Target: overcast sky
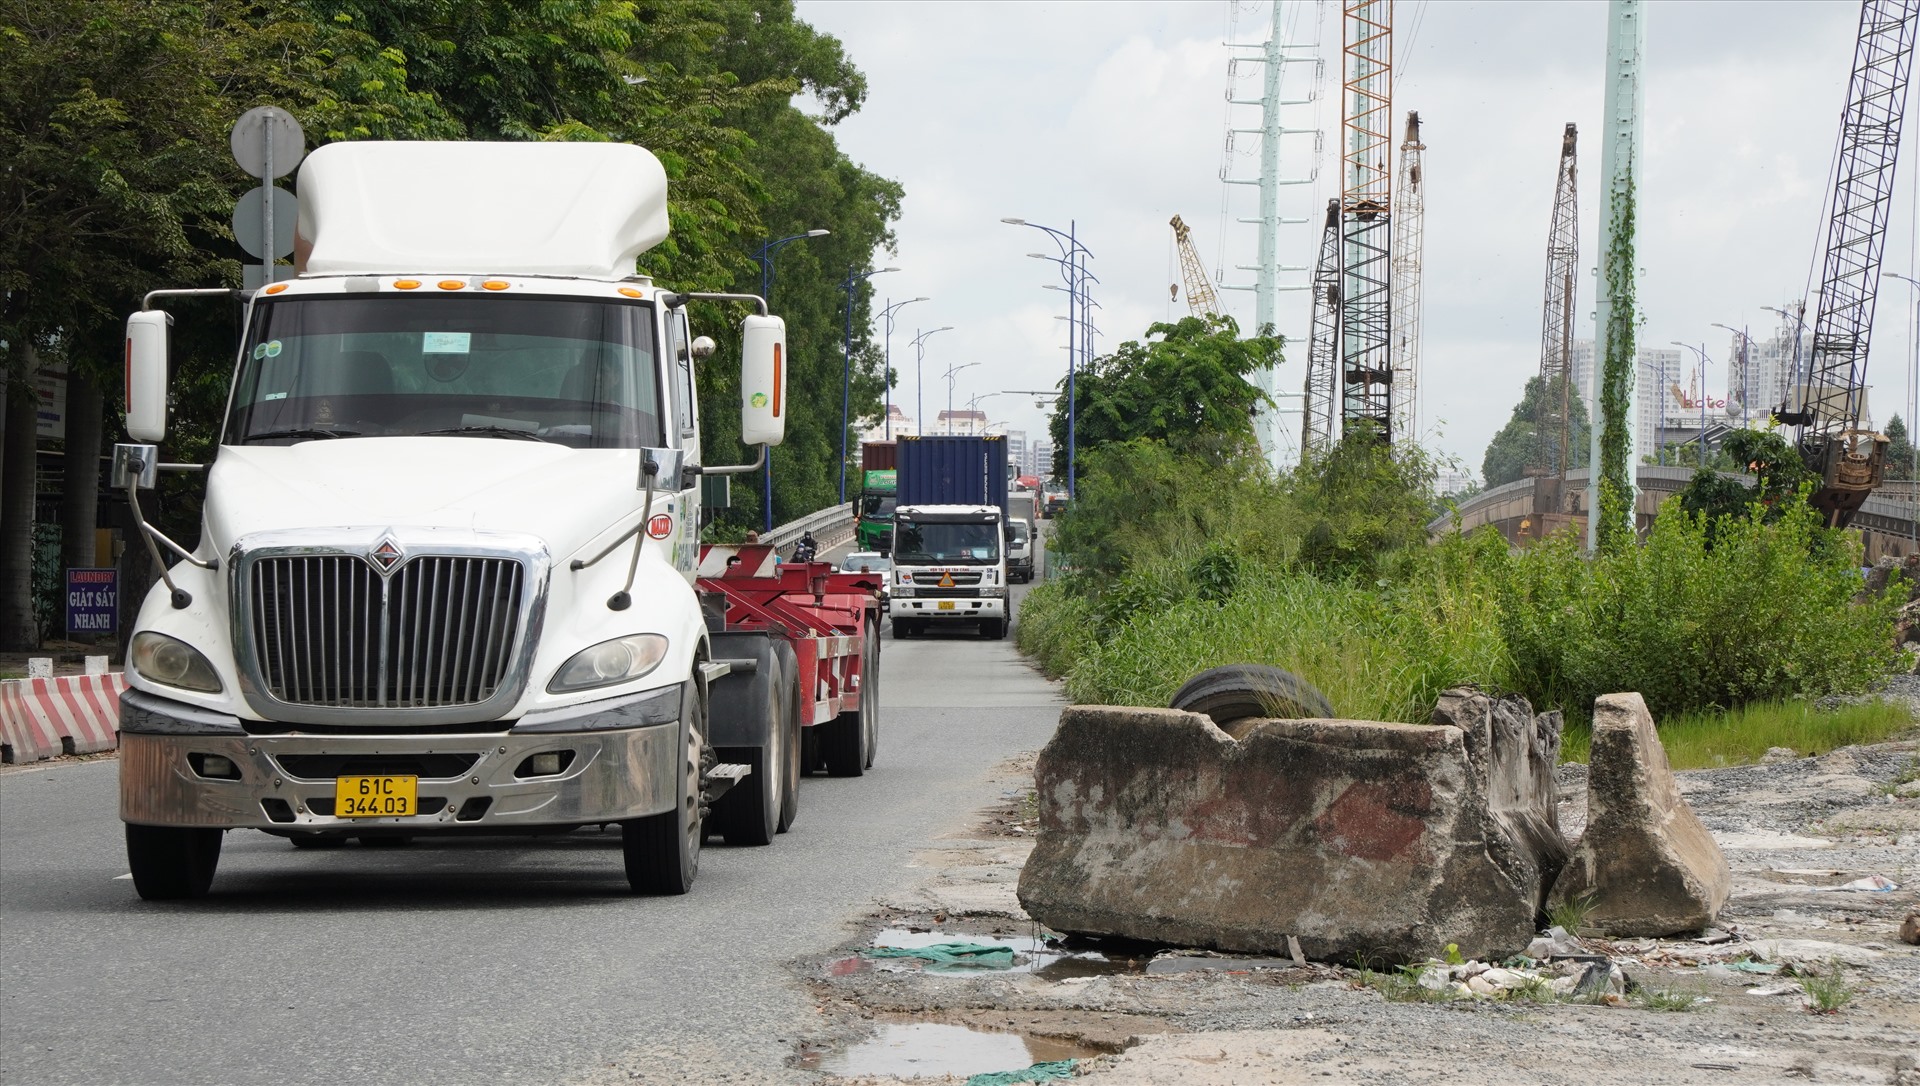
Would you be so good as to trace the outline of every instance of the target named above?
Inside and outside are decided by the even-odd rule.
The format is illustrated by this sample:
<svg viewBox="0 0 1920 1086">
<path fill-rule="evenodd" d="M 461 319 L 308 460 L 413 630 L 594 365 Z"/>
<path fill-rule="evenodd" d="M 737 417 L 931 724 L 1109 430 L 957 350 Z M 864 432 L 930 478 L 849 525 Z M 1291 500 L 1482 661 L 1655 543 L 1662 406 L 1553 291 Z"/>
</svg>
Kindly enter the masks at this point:
<svg viewBox="0 0 1920 1086">
<path fill-rule="evenodd" d="M 870 80 L 866 106 L 837 129 L 842 149 L 869 169 L 903 182 L 906 195 L 897 254 L 877 258 L 903 270 L 874 278 L 880 300 L 931 296 L 898 312 L 892 346 L 907 412 L 915 413 L 914 330 L 954 325 L 926 342 L 927 415 L 945 406 L 947 367 L 977 361 L 957 377 L 956 408 L 980 393 L 1049 387 L 1065 373 L 1066 295 L 1040 288 L 1060 282 L 1056 267 L 1025 256 L 1055 248 L 1039 231 L 1000 223 L 1008 215 L 1077 232 L 1092 253 L 1100 353 L 1186 308 L 1167 291 L 1180 278 L 1168 218 L 1181 213 L 1215 279 L 1251 283 L 1251 273 L 1219 269 L 1253 262 L 1257 228 L 1232 221 L 1256 213 L 1254 188 L 1220 183 L 1229 107 L 1228 41 L 1264 42 L 1271 10 L 1267 3 L 890 3 L 801 0 L 799 17 L 840 39 Z M 1486 442 L 1506 421 L 1527 377 L 1538 370 L 1546 235 L 1563 124 L 1580 126 L 1582 278 L 1576 337 L 1591 338 L 1598 226 L 1605 3 L 1400 3 L 1396 5 L 1395 113 L 1421 113 L 1427 168 L 1422 420 L 1430 445 L 1478 470 Z M 1730 336 L 1712 324 L 1745 325 L 1762 340 L 1780 323 L 1762 308 L 1805 295 L 1858 24 L 1855 3 L 1690 4 L 1648 3 L 1646 153 L 1640 208 L 1644 344 L 1683 340 L 1707 346 L 1709 388 L 1724 396 Z M 1339 6 L 1286 0 L 1290 40 L 1321 43 L 1323 101 L 1290 109 L 1285 124 L 1327 132 L 1316 184 L 1285 188 L 1281 212 L 1304 217 L 1336 193 Z M 1877 422 L 1907 403 L 1913 288 L 1885 281 L 1869 371 Z M 1887 270 L 1913 275 L 1914 175 L 1909 131 L 1887 251 Z M 1291 341 L 1280 384 L 1297 391 L 1303 376 L 1306 295 L 1282 294 L 1280 329 Z M 992 396 L 979 404 L 993 418 L 1040 435 L 1045 419 L 1030 396 Z M 1282 227 L 1281 264 L 1311 265 L 1318 226 Z M 1308 177 L 1317 165 L 1312 135 L 1286 137 L 1282 175 Z M 1288 65 L 1285 98 L 1307 97 L 1316 82 L 1312 64 Z M 1240 136 L 1233 174 L 1254 177 L 1258 136 Z M 1243 328 L 1252 326 L 1252 294 L 1223 290 L 1221 297 Z M 1259 66 L 1244 64 L 1235 83 L 1241 98 L 1259 97 Z M 1233 126 L 1259 127 L 1258 107 L 1234 107 Z"/>
</svg>

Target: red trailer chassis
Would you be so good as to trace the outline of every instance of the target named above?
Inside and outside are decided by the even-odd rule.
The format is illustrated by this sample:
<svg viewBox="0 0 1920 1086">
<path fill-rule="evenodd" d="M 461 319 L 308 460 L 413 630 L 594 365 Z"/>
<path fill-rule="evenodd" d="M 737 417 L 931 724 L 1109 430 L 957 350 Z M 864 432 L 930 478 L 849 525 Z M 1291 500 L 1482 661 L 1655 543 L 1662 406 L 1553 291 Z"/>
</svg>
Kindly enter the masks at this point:
<svg viewBox="0 0 1920 1086">
<path fill-rule="evenodd" d="M 810 681 L 802 689 L 801 705 L 812 709 L 800 722 L 805 728 L 830 722 L 845 712 L 858 712 L 868 638 L 879 638 L 878 592 L 883 588 L 883 574 L 836 572 L 828 562 L 778 562 L 773 546 L 762 544 L 734 545 L 702 545 L 696 588 L 707 600 L 720 602 L 723 632 L 763 632 L 784 637 L 794 650 L 800 677 Z"/>
</svg>

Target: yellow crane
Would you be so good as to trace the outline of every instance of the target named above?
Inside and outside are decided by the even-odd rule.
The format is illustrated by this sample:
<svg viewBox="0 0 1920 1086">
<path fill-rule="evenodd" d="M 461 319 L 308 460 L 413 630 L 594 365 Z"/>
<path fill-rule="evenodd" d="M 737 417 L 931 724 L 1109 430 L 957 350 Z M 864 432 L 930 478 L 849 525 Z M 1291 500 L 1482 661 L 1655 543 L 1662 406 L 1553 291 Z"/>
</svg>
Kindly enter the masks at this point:
<svg viewBox="0 0 1920 1086">
<path fill-rule="evenodd" d="M 1222 311 L 1217 294 L 1193 244 L 1190 230 L 1177 213 L 1170 221 L 1176 240 L 1189 307 L 1194 315 L 1204 317 L 1221 314 Z"/>
</svg>

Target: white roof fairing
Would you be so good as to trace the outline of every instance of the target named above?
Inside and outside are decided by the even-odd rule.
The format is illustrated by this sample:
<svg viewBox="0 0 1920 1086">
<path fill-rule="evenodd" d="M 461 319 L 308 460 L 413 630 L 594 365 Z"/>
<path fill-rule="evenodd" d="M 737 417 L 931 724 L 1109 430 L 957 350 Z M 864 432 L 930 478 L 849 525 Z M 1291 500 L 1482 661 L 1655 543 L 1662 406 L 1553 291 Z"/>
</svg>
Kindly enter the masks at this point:
<svg viewBox="0 0 1920 1086">
<path fill-rule="evenodd" d="M 327 144 L 306 157 L 298 173 L 298 247 L 306 248 L 302 275 L 429 273 L 519 274 L 616 280 L 634 275 L 636 258 L 668 236 L 667 178 L 654 154 L 632 144 L 547 142 L 354 141 Z"/>
</svg>

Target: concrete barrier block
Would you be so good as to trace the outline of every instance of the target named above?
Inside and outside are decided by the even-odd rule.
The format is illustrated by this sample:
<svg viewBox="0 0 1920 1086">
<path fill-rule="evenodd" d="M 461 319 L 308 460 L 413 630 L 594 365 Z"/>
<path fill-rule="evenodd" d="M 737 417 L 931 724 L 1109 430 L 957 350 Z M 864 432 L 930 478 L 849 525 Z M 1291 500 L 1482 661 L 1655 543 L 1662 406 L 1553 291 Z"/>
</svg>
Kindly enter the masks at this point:
<svg viewBox="0 0 1920 1086">
<path fill-rule="evenodd" d="M 1203 715 L 1161 709 L 1089 706 L 1068 708 L 1036 767 L 1040 819 L 1035 848 L 1018 882 L 1020 903 L 1034 919 L 1056 930 L 1255 953 L 1289 954 L 1288 935 L 1313 959 L 1391 962 L 1423 958 L 1454 942 L 1468 957 L 1500 958 L 1525 949 L 1546 885 L 1566 852 L 1551 815 L 1551 762 L 1540 768 L 1533 761 L 1558 745 L 1558 716 L 1535 719 L 1523 701 L 1463 691 L 1448 706 L 1449 721 L 1429 726 L 1338 720 L 1273 720 L 1256 725 L 1238 743 Z M 1528 791 L 1545 780 L 1545 799 Z"/>
</svg>

